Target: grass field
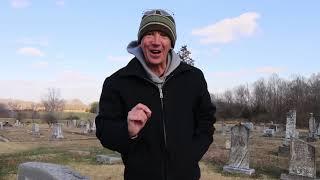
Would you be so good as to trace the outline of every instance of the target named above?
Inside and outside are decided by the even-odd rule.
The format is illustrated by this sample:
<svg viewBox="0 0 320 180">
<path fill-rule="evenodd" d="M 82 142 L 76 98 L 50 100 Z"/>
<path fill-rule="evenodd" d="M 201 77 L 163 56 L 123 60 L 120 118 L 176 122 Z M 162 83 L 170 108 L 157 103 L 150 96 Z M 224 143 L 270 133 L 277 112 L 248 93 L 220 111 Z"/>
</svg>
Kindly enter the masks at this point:
<svg viewBox="0 0 320 180">
<path fill-rule="evenodd" d="M 93 134 L 89 135 L 84 135 L 80 133 L 80 129 L 63 127 L 64 136 L 64 140 L 50 140 L 50 128 L 45 124 L 40 124 L 40 130 L 41 135 L 38 137 L 31 136 L 31 125 L 23 127 L 0 130 L 0 136 L 7 138 L 11 142 L 0 142 L 0 179 L 16 179 L 17 168 L 20 163 L 31 161 L 47 162 L 66 165 L 78 171 L 83 175 L 88 176 L 92 179 L 96 180 L 115 179 L 123 179 L 123 164 L 113 165 L 101 165 L 96 163 L 96 154 L 109 154 L 114 152 L 107 149 L 103 148 Z M 279 179 L 281 173 L 287 172 L 288 166 L 288 157 L 283 157 L 277 156 L 278 147 L 282 142 L 282 136 L 277 136 L 270 138 L 261 136 L 261 133 L 253 131 L 250 140 L 250 167 L 256 169 L 256 174 L 250 177 L 243 175 L 237 175 L 221 172 L 228 159 L 229 150 L 225 150 L 225 141 L 231 135 L 222 135 L 218 130 L 214 136 L 214 141 L 200 163 L 202 175 L 201 179 L 206 180 L 219 179 L 217 180 L 248 179 Z M 313 143 L 316 146 L 317 166 L 318 175 L 320 172 L 320 158 L 319 153 L 320 141 Z M 305 131 L 299 134 L 304 135 Z M 216 128 L 219 129 L 219 124 Z"/>
</svg>

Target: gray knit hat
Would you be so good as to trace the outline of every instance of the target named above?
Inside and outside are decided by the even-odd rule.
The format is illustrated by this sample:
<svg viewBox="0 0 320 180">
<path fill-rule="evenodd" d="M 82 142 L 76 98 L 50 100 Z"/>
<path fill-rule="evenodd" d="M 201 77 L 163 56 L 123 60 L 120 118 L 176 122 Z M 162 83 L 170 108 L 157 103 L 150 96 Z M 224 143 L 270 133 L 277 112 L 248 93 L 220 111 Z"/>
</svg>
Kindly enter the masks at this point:
<svg viewBox="0 0 320 180">
<path fill-rule="evenodd" d="M 140 45 L 142 39 L 145 34 L 151 31 L 158 30 L 156 31 L 161 31 L 167 34 L 171 41 L 171 45 L 173 49 L 177 37 L 176 32 L 176 27 L 175 22 L 173 16 L 168 13 L 167 11 L 160 9 L 154 9 L 145 12 L 141 20 L 141 21 L 138 33 L 138 42 Z"/>
</svg>

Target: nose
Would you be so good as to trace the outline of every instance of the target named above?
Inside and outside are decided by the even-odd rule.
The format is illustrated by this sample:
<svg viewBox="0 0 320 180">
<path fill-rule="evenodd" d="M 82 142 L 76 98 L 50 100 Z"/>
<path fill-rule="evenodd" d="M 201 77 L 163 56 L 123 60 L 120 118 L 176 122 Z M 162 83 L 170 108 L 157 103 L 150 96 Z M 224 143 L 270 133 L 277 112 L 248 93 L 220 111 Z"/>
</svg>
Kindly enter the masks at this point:
<svg viewBox="0 0 320 180">
<path fill-rule="evenodd" d="M 157 32 L 153 34 L 153 39 L 152 43 L 155 45 L 159 45 L 160 43 L 160 36 L 161 38 L 160 33 Z"/>
</svg>

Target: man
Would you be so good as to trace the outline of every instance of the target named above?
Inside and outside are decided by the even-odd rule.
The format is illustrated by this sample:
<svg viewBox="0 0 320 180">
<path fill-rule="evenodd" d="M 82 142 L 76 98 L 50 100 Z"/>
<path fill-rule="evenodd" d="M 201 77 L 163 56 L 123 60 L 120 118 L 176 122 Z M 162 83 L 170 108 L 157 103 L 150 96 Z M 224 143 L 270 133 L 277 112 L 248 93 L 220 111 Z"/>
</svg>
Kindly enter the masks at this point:
<svg viewBox="0 0 320 180">
<path fill-rule="evenodd" d="M 96 135 L 104 147 L 120 152 L 125 166 L 124 178 L 131 180 L 192 180 L 201 178 L 198 163 L 212 142 L 213 128 L 215 108 L 211 102 L 205 79 L 202 72 L 198 69 L 182 62 L 178 55 L 173 50 L 176 40 L 176 28 L 173 16 L 161 9 L 156 9 L 145 12 L 141 21 L 138 33 L 138 40 L 129 43 L 127 51 L 135 56 L 127 65 L 106 79 L 104 83 L 99 104 L 99 113 L 96 119 L 97 130 Z"/>
</svg>

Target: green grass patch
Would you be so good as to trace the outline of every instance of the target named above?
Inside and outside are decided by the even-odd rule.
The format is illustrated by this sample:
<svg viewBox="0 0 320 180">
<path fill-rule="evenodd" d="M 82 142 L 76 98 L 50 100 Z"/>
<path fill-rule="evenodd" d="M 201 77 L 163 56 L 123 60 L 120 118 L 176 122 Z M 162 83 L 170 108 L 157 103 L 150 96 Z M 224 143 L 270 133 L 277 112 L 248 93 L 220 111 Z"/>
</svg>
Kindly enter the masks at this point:
<svg viewBox="0 0 320 180">
<path fill-rule="evenodd" d="M 0 179 L 9 174 L 16 174 L 18 169 L 19 164 L 26 162 L 33 161 L 51 163 L 57 164 L 66 165 L 70 163 L 77 163 L 96 164 L 96 154 L 110 154 L 114 152 L 102 147 L 91 147 L 83 149 L 79 149 L 79 151 L 87 151 L 91 153 L 88 155 L 82 155 L 75 153 L 70 152 L 70 150 L 63 148 L 44 147 L 40 147 L 35 149 L 22 152 L 2 155 L 0 158 Z"/>
</svg>

